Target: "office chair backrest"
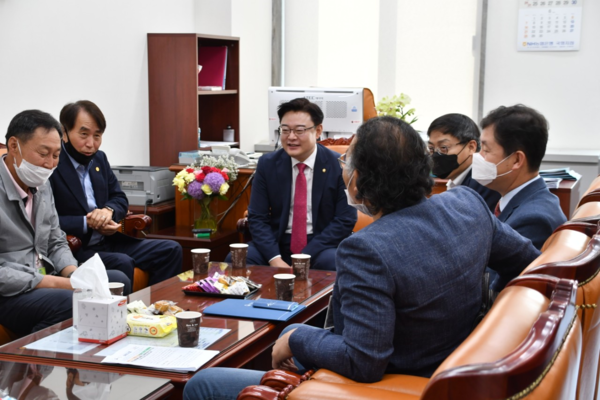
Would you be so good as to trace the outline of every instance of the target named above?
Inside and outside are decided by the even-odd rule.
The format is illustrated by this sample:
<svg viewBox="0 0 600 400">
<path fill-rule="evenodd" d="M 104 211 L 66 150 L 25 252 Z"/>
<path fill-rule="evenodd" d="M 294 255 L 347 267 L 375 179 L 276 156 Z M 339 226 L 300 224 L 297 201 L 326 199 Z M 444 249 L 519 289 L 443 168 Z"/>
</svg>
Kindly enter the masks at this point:
<svg viewBox="0 0 600 400">
<path fill-rule="evenodd" d="M 577 221 L 588 222 L 592 223 L 600 218 L 600 201 L 592 201 L 594 202 L 589 202 L 579 205 L 575 210 L 571 218 L 571 221 Z"/>
<path fill-rule="evenodd" d="M 575 399 L 581 351 L 581 331 L 575 308 L 576 282 L 557 278 L 536 276 L 515 278 L 501 293 L 490 311 L 474 331 L 440 366 L 427 385 L 421 399 L 425 400 L 442 399 L 494 399 L 499 398 L 554 399 Z M 550 300 L 544 295 L 551 293 Z"/>
<path fill-rule="evenodd" d="M 590 185 L 583 194 L 582 197 L 583 197 L 590 192 L 600 190 L 600 175 L 594 179 Z"/>
<path fill-rule="evenodd" d="M 582 359 L 580 368 L 577 399 L 582 400 L 600 399 L 600 333 L 600 312 L 594 312 L 592 317 L 583 333 L 583 338 Z M 600 299 L 596 299 L 597 304 Z"/>
<path fill-rule="evenodd" d="M 561 261 L 545 263 L 531 268 L 524 272 L 523 275 L 536 274 L 544 274 L 560 278 L 578 280 L 578 287 L 577 304 L 579 307 L 579 314 L 581 318 L 583 332 L 585 332 L 590 323 L 596 308 L 596 302 L 600 296 L 600 235 L 594 235 L 587 245 L 585 250 L 575 258 Z"/>
</svg>

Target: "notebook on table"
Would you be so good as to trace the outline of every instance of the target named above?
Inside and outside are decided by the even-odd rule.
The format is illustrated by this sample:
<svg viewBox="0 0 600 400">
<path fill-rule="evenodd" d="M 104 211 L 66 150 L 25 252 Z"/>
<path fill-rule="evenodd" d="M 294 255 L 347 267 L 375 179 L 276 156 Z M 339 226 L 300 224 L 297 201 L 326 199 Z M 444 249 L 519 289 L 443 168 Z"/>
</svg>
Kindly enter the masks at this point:
<svg viewBox="0 0 600 400">
<path fill-rule="evenodd" d="M 307 307 L 303 305 L 298 305 L 289 311 L 275 308 L 254 307 L 255 300 L 231 299 L 227 299 L 218 303 L 212 305 L 204 309 L 204 314 L 231 317 L 277 321 L 286 321 L 299 313 Z M 280 304 L 281 300 L 276 302 Z"/>
</svg>

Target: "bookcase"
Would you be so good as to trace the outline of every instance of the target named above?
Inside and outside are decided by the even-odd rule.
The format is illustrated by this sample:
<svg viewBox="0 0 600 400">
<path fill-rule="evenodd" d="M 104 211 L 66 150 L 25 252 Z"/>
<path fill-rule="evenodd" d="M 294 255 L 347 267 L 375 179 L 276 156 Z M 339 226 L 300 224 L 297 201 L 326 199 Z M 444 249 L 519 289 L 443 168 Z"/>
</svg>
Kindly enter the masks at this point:
<svg viewBox="0 0 600 400">
<path fill-rule="evenodd" d="M 230 125 L 235 131 L 234 141 L 240 142 L 239 107 L 239 38 L 198 34 L 161 34 L 149 33 L 147 37 L 148 45 L 149 118 L 150 166 L 168 166 L 178 163 L 178 152 L 197 149 L 197 130 L 199 126 L 202 131 L 202 140 L 211 141 L 222 141 L 223 129 Z M 228 46 L 225 90 L 217 91 L 198 91 L 198 53 L 206 46 Z"/>
</svg>

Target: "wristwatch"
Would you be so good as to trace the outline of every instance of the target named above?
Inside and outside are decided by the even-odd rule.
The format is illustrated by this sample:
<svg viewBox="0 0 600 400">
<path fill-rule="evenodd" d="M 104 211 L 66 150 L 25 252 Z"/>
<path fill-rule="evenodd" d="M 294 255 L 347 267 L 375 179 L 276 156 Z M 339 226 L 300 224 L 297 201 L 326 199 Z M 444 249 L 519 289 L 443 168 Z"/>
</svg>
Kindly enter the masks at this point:
<svg viewBox="0 0 600 400">
<path fill-rule="evenodd" d="M 110 211 L 114 214 L 115 212 L 116 211 L 112 208 L 108 206 L 105 206 L 104 208 L 109 210 Z"/>
</svg>

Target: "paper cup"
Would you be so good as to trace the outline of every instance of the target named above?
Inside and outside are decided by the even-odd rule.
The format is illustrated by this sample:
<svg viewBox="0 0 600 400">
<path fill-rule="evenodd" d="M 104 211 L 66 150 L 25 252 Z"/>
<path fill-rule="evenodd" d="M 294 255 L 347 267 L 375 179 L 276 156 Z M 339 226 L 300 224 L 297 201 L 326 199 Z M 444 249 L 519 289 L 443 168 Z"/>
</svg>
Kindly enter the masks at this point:
<svg viewBox="0 0 600 400">
<path fill-rule="evenodd" d="M 298 280 L 307 280 L 309 275 L 310 263 L 311 256 L 306 254 L 295 254 L 291 256 L 293 272 Z"/>
<path fill-rule="evenodd" d="M 208 267 L 210 255 L 210 249 L 199 248 L 197 249 L 191 249 L 193 265 L 194 281 L 200 280 L 203 276 L 201 275 L 206 275 L 208 272 Z"/>
<path fill-rule="evenodd" d="M 116 282 L 109 282 L 108 287 L 112 295 L 121 296 L 123 296 L 124 290 L 124 283 Z"/>
<path fill-rule="evenodd" d="M 178 336 L 179 347 L 194 347 L 198 346 L 199 340 L 201 318 L 202 314 L 199 312 L 189 311 L 186 311 L 175 314 L 177 322 Z"/>
<path fill-rule="evenodd" d="M 230 244 L 230 249 L 232 260 L 232 268 L 246 268 L 246 263 L 248 248 L 248 244 L 240 243 Z"/>
<path fill-rule="evenodd" d="M 296 276 L 292 274 L 277 274 L 273 276 L 275 280 L 275 287 L 277 300 L 292 301 L 293 299 L 294 284 Z"/>
</svg>

